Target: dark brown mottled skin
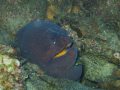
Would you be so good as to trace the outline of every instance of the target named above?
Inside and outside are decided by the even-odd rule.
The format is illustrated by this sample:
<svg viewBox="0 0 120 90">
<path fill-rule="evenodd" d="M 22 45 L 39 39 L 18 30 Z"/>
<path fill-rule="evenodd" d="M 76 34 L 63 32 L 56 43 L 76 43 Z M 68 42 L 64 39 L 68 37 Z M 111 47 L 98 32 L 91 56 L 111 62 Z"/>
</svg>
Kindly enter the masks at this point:
<svg viewBox="0 0 120 90">
<path fill-rule="evenodd" d="M 34 63 L 40 66 L 41 69 L 47 74 L 54 77 L 59 78 L 65 78 L 73 80 L 75 80 L 79 79 L 82 73 L 82 66 L 80 65 L 76 66 L 75 64 L 77 60 L 77 49 L 74 47 L 68 47 L 67 49 L 67 53 L 59 57 L 57 57 L 55 58 L 54 56 L 64 49 L 66 45 L 72 42 L 71 38 L 69 37 L 68 36 L 67 32 L 63 30 L 57 25 L 47 21 L 35 21 L 37 22 L 32 22 L 28 24 L 22 28 L 20 30 L 17 35 L 17 38 L 18 40 L 21 53 L 22 56 L 27 59 L 33 63 Z"/>
</svg>

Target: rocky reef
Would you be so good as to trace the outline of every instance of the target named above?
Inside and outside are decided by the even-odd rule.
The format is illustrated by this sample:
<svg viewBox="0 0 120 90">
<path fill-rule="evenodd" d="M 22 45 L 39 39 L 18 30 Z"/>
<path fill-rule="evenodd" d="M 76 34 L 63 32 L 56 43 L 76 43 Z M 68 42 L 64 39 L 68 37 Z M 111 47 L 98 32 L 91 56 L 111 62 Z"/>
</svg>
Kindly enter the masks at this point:
<svg viewBox="0 0 120 90">
<path fill-rule="evenodd" d="M 25 82 L 25 86 L 29 90 L 33 88 L 38 89 L 42 89 L 44 90 L 42 86 L 46 85 L 46 88 L 55 89 L 59 88 L 60 89 L 81 89 L 85 90 L 90 89 L 84 87 L 88 86 L 93 88 L 91 89 L 96 88 L 97 89 L 101 88 L 118 90 L 120 89 L 119 85 L 120 83 L 119 81 L 120 77 L 120 66 L 119 68 L 120 62 L 120 21 L 119 17 L 120 13 L 119 14 L 120 6 L 120 1 L 118 0 L 1 0 L 0 3 L 0 12 L 1 10 L 0 19 L 0 43 L 4 43 L 0 45 L 0 54 L 1 58 L 0 59 L 2 64 L 0 68 L 2 69 L 0 73 L 5 73 L 2 75 L 7 75 L 8 77 L 8 72 L 4 71 L 1 67 L 5 67 L 6 66 L 5 70 L 9 71 L 10 78 L 12 77 L 16 78 L 15 74 L 11 74 L 12 70 L 16 70 L 14 65 L 12 64 L 16 62 L 16 58 L 18 62 L 18 60 L 25 61 L 24 60 L 19 54 L 19 50 L 11 49 L 10 50 L 11 46 L 13 46 L 17 49 L 16 43 L 16 39 L 15 41 L 16 34 L 20 29 L 20 28 L 24 26 L 28 23 L 35 21 L 44 20 L 50 21 L 60 26 L 69 33 L 69 35 L 73 40 L 73 46 L 77 47 L 77 48 L 79 52 L 79 57 L 82 61 L 83 69 L 84 71 L 83 76 L 81 81 L 77 82 L 52 78 L 52 79 L 48 78 L 42 71 L 35 71 L 38 70 L 34 65 L 29 62 L 26 62 L 26 61 L 21 64 L 21 69 L 20 71 L 19 66 L 17 70 L 22 72 L 22 75 Z M 7 58 L 7 60 L 12 59 L 12 61 L 8 64 L 10 64 L 12 68 L 8 70 L 8 66 L 4 65 L 3 62 L 4 58 Z M 5 86 L 5 85 L 2 81 L 1 88 L 5 87 L 9 90 L 10 86 L 11 85 L 15 86 L 14 84 L 9 84 L 10 83 L 7 79 L 9 85 Z M 19 83 L 19 79 L 18 82 L 14 79 L 13 78 L 14 83 Z M 17 75 L 21 77 L 21 73 L 17 74 Z M 17 84 L 17 86 L 22 85 L 23 85 L 22 82 L 21 84 Z M 18 57 L 21 59 L 17 59 Z M 1 79 L 0 79 L 0 80 L 5 81 Z M 15 54 L 18 53 L 18 55 Z M 28 65 L 30 64 L 31 66 Z M 76 84 L 71 84 L 74 83 Z"/>
</svg>

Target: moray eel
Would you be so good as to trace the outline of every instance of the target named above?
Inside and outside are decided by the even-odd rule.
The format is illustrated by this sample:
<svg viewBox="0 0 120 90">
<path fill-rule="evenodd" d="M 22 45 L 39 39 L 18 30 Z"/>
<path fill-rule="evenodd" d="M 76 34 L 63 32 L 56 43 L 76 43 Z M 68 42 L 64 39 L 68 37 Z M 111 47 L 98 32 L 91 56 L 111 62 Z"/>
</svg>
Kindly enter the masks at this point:
<svg viewBox="0 0 120 90">
<path fill-rule="evenodd" d="M 68 33 L 65 31 L 59 26 L 48 21 L 36 21 L 28 24 L 19 30 L 18 34 L 17 35 L 17 39 L 19 43 L 20 51 L 22 56 L 31 62 L 36 64 L 39 65 L 42 70 L 48 75 L 58 78 L 66 78 L 71 80 L 75 80 L 79 79 L 82 73 L 82 65 L 75 65 L 77 62 L 77 48 L 75 47 L 71 47 L 72 41 L 72 40 L 69 36 L 68 38 Z"/>
</svg>

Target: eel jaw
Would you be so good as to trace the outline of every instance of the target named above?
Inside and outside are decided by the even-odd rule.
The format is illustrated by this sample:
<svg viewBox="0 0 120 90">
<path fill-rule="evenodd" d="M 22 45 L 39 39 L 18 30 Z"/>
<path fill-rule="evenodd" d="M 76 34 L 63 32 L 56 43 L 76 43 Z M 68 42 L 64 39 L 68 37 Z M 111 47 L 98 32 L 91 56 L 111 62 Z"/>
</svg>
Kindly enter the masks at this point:
<svg viewBox="0 0 120 90">
<path fill-rule="evenodd" d="M 70 43 L 66 45 L 63 49 L 63 50 L 56 54 L 54 57 L 55 58 L 62 56 L 66 54 L 68 50 L 67 50 L 71 45 L 73 43 Z"/>
</svg>

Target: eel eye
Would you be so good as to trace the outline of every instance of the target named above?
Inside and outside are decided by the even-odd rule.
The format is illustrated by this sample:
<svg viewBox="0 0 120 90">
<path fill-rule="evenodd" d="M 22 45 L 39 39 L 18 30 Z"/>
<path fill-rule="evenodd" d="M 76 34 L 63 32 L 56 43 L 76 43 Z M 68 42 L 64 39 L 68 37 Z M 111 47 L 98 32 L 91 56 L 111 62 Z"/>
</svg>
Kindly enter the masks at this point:
<svg viewBox="0 0 120 90">
<path fill-rule="evenodd" d="M 56 40 L 52 40 L 52 42 L 55 46 L 56 44 Z"/>
<path fill-rule="evenodd" d="M 55 40 L 53 43 L 54 44 L 56 44 Z"/>
</svg>

